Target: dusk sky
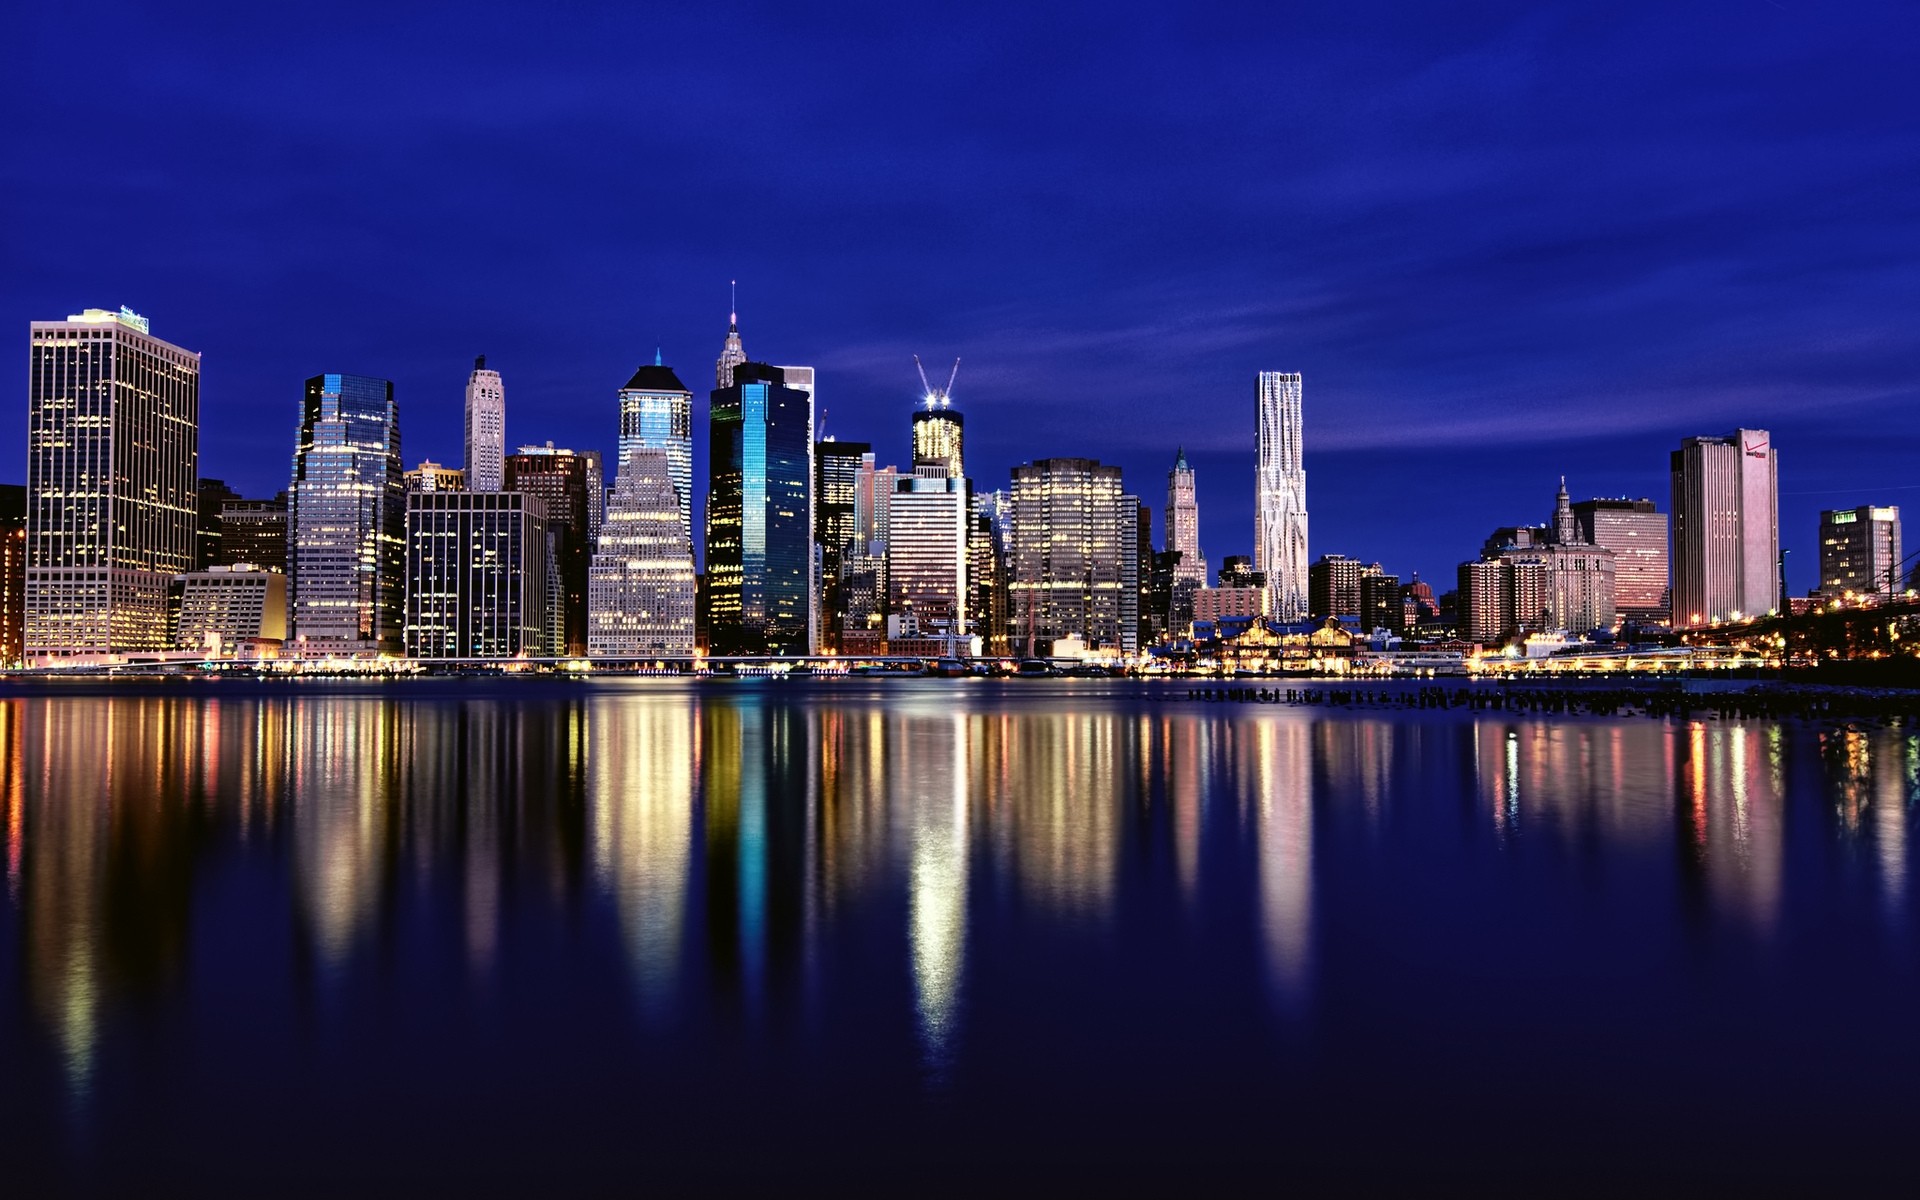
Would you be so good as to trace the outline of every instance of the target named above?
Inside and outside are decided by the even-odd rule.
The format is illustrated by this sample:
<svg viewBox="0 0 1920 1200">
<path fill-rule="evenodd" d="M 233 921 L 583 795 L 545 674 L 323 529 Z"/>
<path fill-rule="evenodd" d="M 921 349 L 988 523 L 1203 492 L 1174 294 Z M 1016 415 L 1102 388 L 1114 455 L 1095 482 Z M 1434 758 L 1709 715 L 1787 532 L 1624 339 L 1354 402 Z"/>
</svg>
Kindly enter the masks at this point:
<svg viewBox="0 0 1920 1200">
<path fill-rule="evenodd" d="M 943 375 L 955 356 L 976 486 L 1003 487 L 1016 462 L 1059 454 L 1115 461 L 1159 518 L 1174 447 L 1184 444 L 1199 473 L 1202 543 L 1211 560 L 1251 551 L 1255 372 L 1303 372 L 1312 555 L 1345 552 L 1446 586 L 1493 526 L 1545 519 L 1560 474 L 1576 495 L 1650 495 L 1667 509 L 1667 454 L 1682 436 L 1764 426 L 1779 447 L 1782 529 L 1795 594 L 1813 585 L 1819 508 L 1919 501 L 1920 297 L 1920 5 L 1772 0 L 1592 5 L 941 6 L 344 4 L 162 4 L 23 5 L 1 52 L 0 322 L 18 341 L 0 398 L 0 483 L 25 479 L 27 322 L 124 303 L 151 318 L 154 334 L 203 354 L 201 472 L 257 496 L 286 487 L 304 377 L 339 370 L 394 379 L 407 459 L 460 463 L 461 388 L 476 353 L 506 377 L 509 440 L 613 450 L 618 386 L 658 348 L 705 403 L 735 278 L 748 356 L 817 366 L 828 432 L 906 462 L 916 352 Z"/>
</svg>

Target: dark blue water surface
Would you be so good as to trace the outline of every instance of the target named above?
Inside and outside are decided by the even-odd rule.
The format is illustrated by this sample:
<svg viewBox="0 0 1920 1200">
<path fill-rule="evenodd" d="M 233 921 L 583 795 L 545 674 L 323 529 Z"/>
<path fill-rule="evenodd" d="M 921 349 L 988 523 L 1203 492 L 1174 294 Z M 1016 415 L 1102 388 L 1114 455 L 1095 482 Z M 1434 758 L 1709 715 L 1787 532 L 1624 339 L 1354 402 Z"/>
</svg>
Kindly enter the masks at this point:
<svg viewBox="0 0 1920 1200">
<path fill-rule="evenodd" d="M 0 807 L 7 877 L 0 931 L 0 1149 L 8 1194 L 550 1194 L 555 1192 L 1166 1193 L 1428 1189 L 1468 1183 L 1516 1193 L 1900 1190 L 1911 1183 L 1920 1091 L 1920 998 L 1912 862 L 1920 744 L 1915 725 L 1571 717 L 1193 703 L 1184 688 L 1101 681 L 581 682 L 554 680 L 39 685 L 0 692 Z"/>
</svg>

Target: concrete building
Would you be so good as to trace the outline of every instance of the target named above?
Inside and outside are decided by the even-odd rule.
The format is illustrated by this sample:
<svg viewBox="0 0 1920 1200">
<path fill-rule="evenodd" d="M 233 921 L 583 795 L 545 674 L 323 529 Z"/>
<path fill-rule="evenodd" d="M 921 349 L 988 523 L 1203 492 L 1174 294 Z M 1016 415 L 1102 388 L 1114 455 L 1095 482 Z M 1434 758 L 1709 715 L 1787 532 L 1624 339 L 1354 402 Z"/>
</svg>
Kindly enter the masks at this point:
<svg viewBox="0 0 1920 1200">
<path fill-rule="evenodd" d="M 1379 570 L 1376 563 L 1372 571 L 1362 575 L 1358 583 L 1357 614 L 1361 629 L 1369 633 L 1383 629 L 1395 635 L 1403 635 L 1406 629 L 1405 610 L 1399 576 Z"/>
<path fill-rule="evenodd" d="M 175 649 L 206 652 L 210 657 L 257 657 L 272 653 L 286 640 L 287 576 L 250 564 L 220 565 L 176 577 L 174 584 L 176 614 L 172 641 Z"/>
<path fill-rule="evenodd" d="M 544 657 L 549 648 L 547 524 L 543 499 L 527 493 L 511 490 L 486 492 L 414 492 L 407 496 L 405 640 L 407 654 L 418 659 Z"/>
<path fill-rule="evenodd" d="M 1269 595 L 1265 587 L 1224 586 L 1196 589 L 1192 595 L 1194 622 L 1215 621 L 1228 617 L 1263 616 Z M 1184 636 L 1191 633 L 1190 629 L 1179 632 Z"/>
<path fill-rule="evenodd" d="M 1255 568 L 1265 574 L 1270 595 L 1269 614 L 1281 621 L 1296 621 L 1308 616 L 1308 515 L 1303 454 L 1302 377 L 1298 373 L 1262 372 L 1258 376 L 1256 442 Z"/>
<path fill-rule="evenodd" d="M 1368 564 L 1341 554 L 1328 554 L 1322 556 L 1308 567 L 1308 616 L 1317 621 L 1329 616 L 1354 617 L 1361 612 L 1361 581 L 1368 576 L 1380 576 L 1382 569 L 1379 563 Z"/>
<path fill-rule="evenodd" d="M 403 647 L 407 517 L 398 410 L 390 381 L 345 374 L 327 374 L 307 380 L 289 499 L 289 582 L 293 638 L 303 654 L 356 654 L 400 653 Z"/>
<path fill-rule="evenodd" d="M 968 574 L 968 609 L 969 619 L 987 654 L 1001 656 L 1011 653 L 1010 626 L 1009 562 L 1012 513 L 1009 493 L 1003 490 L 975 495 L 970 530 Z"/>
<path fill-rule="evenodd" d="M 686 658 L 695 651 L 695 573 L 678 492 L 672 481 L 677 466 L 665 448 L 637 447 L 627 451 L 613 491 L 601 537 L 592 560 L 588 586 L 588 654 L 594 658 Z"/>
<path fill-rule="evenodd" d="M 1120 468 L 1084 458 L 1052 458 L 1018 466 L 1012 472 L 1013 541 L 1010 589 L 1013 610 L 1011 638 L 1017 653 L 1042 654 L 1054 640 L 1078 636 L 1091 648 L 1121 648 L 1125 557 L 1135 551 L 1135 510 L 1124 502 Z"/>
<path fill-rule="evenodd" d="M 818 560 L 818 583 L 822 650 L 838 651 L 847 616 L 843 571 L 858 539 L 857 500 L 862 470 L 871 470 L 874 458 L 868 442 L 841 442 L 829 439 L 816 444 L 814 457 L 815 535 Z"/>
<path fill-rule="evenodd" d="M 1675 627 L 1699 626 L 1718 620 L 1760 616 L 1780 606 L 1777 489 L 1777 454 L 1766 430 L 1738 429 L 1724 437 L 1689 437 L 1670 455 L 1673 571 L 1672 618 Z"/>
<path fill-rule="evenodd" d="M 26 536 L 26 489 L 24 485 L 0 484 L 0 664 L 14 664 L 21 661 L 24 647 Z"/>
<path fill-rule="evenodd" d="M 467 491 L 467 472 L 463 469 L 446 467 L 431 460 L 424 460 L 415 467 L 403 473 L 406 492 Z"/>
<path fill-rule="evenodd" d="M 1823 511 L 1820 518 L 1820 595 L 1830 598 L 1876 596 L 1884 598 L 1906 587 L 1899 570 L 1903 560 L 1899 509 L 1895 506 L 1863 506 L 1851 509 Z"/>
<path fill-rule="evenodd" d="M 152 336 L 148 320 L 124 308 L 115 313 L 92 308 L 65 320 L 30 323 L 24 644 L 25 656 L 34 661 L 168 650 L 168 600 L 172 578 L 193 568 L 196 554 L 200 356 Z"/>
<path fill-rule="evenodd" d="M 470 375 L 465 394 L 464 471 L 467 489 L 478 492 L 497 492 L 504 488 L 505 426 L 504 384 L 499 372 L 487 368 L 485 356 L 479 356 Z"/>
<path fill-rule="evenodd" d="M 709 646 L 714 654 L 804 654 L 813 650 L 814 614 L 812 503 L 813 418 L 809 392 L 788 386 L 781 368 L 743 361 L 731 368 L 732 384 L 715 390 L 710 401 L 710 460 L 705 565 L 707 578 Z"/>
<path fill-rule="evenodd" d="M 548 580 L 550 595 L 547 617 L 552 625 L 547 654 L 578 656 L 587 653 L 587 580 L 591 560 L 590 513 L 595 486 L 585 456 L 547 442 L 544 446 L 522 446 L 505 460 L 506 488 L 541 498 L 551 563 L 558 573 Z"/>
<path fill-rule="evenodd" d="M 194 570 L 199 571 L 224 561 L 221 543 L 222 535 L 221 514 L 225 504 L 243 498 L 219 479 L 200 479 L 197 488 L 197 510 Z"/>
<path fill-rule="evenodd" d="M 1571 506 L 1581 536 L 1586 542 L 1614 552 L 1616 606 L 1620 619 L 1648 623 L 1666 623 L 1670 616 L 1670 566 L 1668 518 L 1651 499 L 1587 499 Z"/>
<path fill-rule="evenodd" d="M 637 368 L 619 394 L 619 434 L 615 478 L 633 451 L 644 449 L 662 450 L 668 457 L 671 484 L 680 500 L 682 524 L 691 545 L 694 534 L 691 518 L 693 487 L 692 393 L 672 369 L 664 366 L 657 352 L 654 364 Z"/>
<path fill-rule="evenodd" d="M 1510 527 L 1496 530 L 1483 546 L 1480 561 L 1461 564 L 1459 575 L 1463 635 L 1486 646 L 1521 634 L 1560 631 L 1579 634 L 1612 627 L 1617 620 L 1614 553 L 1585 541 L 1562 479 L 1552 519 L 1547 525 Z"/>
<path fill-rule="evenodd" d="M 888 609 L 891 616 L 904 617 L 911 610 L 910 625 L 922 636 L 962 635 L 967 631 L 967 582 L 968 510 L 965 480 L 951 476 L 944 459 L 918 464 L 913 475 L 899 479 L 891 501 L 887 547 Z"/>
<path fill-rule="evenodd" d="M 221 562 L 215 565 L 252 564 L 266 570 L 287 573 L 288 507 L 287 493 L 282 492 L 270 500 L 230 500 L 223 505 L 221 512 Z"/>
</svg>

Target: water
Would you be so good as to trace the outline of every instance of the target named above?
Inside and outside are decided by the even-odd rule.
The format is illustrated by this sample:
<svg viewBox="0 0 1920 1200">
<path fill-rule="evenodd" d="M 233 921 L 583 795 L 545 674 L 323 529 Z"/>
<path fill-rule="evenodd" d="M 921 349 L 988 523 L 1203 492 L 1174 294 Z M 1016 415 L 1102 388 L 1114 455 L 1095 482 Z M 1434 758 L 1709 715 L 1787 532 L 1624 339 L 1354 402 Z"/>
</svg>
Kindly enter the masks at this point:
<svg viewBox="0 0 1920 1200">
<path fill-rule="evenodd" d="M 1911 1181 L 1906 1142 L 1920 1092 L 1920 993 L 1910 881 L 1920 746 L 1915 726 L 1531 717 L 1458 711 L 1352 712 L 1187 703 L 1184 689 L 1105 681 L 475 682 L 42 685 L 0 692 L 6 887 L 0 931 L 0 1146 L 11 1194 L 639 1191 L 848 1188 L 941 1194 L 1482 1185 L 1533 1192 L 1893 1189 Z"/>
</svg>

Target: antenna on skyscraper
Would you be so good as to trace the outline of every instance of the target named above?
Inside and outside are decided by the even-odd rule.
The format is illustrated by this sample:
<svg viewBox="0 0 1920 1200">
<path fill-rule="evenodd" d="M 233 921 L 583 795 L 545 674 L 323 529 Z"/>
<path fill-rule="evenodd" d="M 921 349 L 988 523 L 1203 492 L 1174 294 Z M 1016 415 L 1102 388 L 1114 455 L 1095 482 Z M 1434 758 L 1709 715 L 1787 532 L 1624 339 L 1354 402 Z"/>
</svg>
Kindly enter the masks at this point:
<svg viewBox="0 0 1920 1200">
<path fill-rule="evenodd" d="M 952 390 L 960 363 L 960 359 L 956 357 L 948 383 L 943 390 L 935 390 L 930 384 L 919 356 L 914 354 L 914 361 L 923 385 L 924 399 L 930 409 L 937 405 L 944 407 L 950 404 Z"/>
</svg>

